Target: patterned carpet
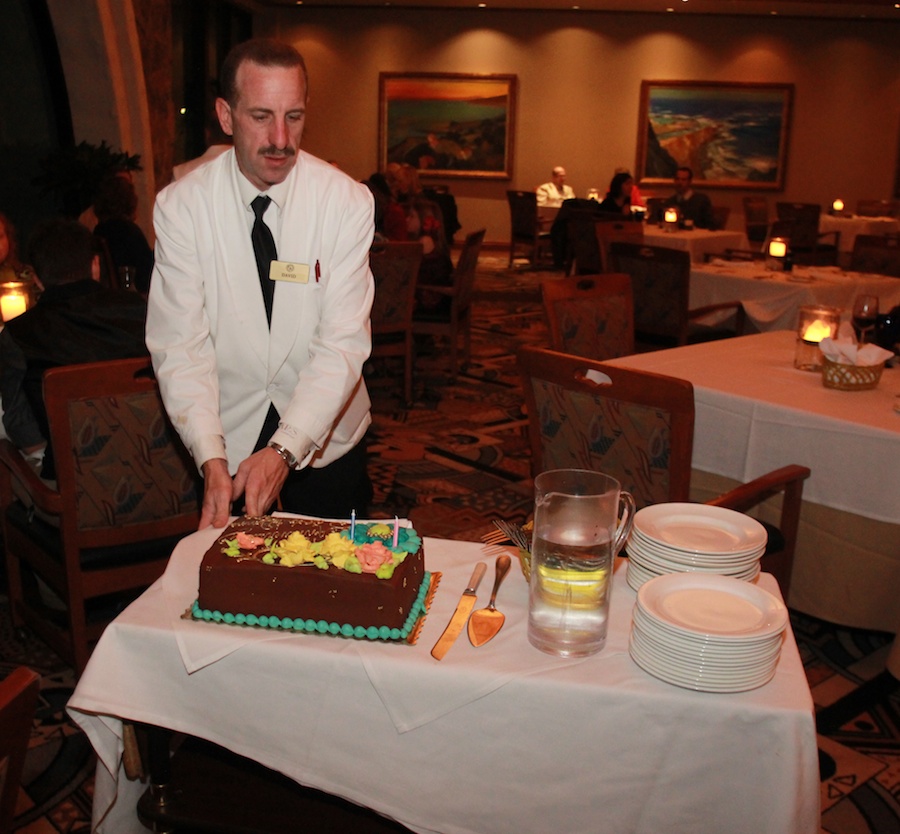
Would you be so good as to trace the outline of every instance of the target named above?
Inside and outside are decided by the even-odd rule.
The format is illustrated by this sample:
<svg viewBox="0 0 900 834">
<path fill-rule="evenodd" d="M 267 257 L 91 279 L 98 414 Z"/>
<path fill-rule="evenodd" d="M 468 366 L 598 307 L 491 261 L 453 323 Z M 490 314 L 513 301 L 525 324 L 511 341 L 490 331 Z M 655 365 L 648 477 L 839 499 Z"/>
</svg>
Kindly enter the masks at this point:
<svg viewBox="0 0 900 834">
<path fill-rule="evenodd" d="M 375 516 L 409 516 L 424 535 L 478 541 L 497 516 L 523 521 L 531 511 L 532 495 L 524 418 L 514 359 L 515 348 L 524 343 L 545 344 L 546 334 L 539 302 L 539 282 L 548 275 L 520 268 L 507 272 L 505 256 L 489 252 L 482 256 L 474 311 L 473 356 L 469 367 L 452 380 L 441 345 L 420 344 L 413 408 L 401 406 L 399 369 L 387 361 L 370 369 L 368 378 L 375 406 L 370 469 L 375 486 Z M 822 831 L 831 834 L 900 834 L 900 685 L 882 672 L 891 635 L 841 628 L 793 612 L 791 618 L 817 708 L 822 779 Z M 74 683 L 73 673 L 33 637 L 20 644 L 11 632 L 6 599 L 0 596 L 0 678 L 23 662 L 42 672 L 42 696 L 26 768 L 15 831 L 31 834 L 85 834 L 89 831 L 93 759 L 88 742 L 67 720 L 63 709 Z"/>
</svg>

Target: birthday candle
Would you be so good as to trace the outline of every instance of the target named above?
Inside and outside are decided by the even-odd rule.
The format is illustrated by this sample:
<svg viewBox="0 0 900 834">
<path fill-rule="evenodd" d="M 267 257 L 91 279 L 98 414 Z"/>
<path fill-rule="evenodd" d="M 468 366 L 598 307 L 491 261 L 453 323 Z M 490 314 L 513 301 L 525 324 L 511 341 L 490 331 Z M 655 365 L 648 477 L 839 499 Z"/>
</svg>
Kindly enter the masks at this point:
<svg viewBox="0 0 900 834">
<path fill-rule="evenodd" d="M 399 528 L 399 521 L 397 516 L 395 516 L 393 536 L 392 545 L 394 548 L 398 548 Z"/>
<path fill-rule="evenodd" d="M 352 509 L 350 516 L 350 538 L 354 540 L 355 536 L 356 516 L 355 509 Z"/>
</svg>

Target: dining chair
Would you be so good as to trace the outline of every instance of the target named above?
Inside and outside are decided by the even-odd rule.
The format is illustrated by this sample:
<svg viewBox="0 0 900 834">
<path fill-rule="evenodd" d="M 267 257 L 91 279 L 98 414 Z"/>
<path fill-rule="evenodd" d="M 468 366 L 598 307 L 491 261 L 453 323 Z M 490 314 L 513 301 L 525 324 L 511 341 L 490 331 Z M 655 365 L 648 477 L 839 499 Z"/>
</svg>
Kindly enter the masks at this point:
<svg viewBox="0 0 900 834">
<path fill-rule="evenodd" d="M 511 236 L 510 241 L 509 268 L 511 269 L 518 252 L 523 249 L 533 267 L 540 263 L 543 255 L 549 251 L 551 245 L 549 228 L 545 228 L 546 223 L 539 213 L 537 203 L 537 194 L 533 191 L 525 191 L 509 190 L 506 192 L 510 213 Z"/>
<path fill-rule="evenodd" d="M 29 627 L 80 673 L 88 661 L 92 645 L 118 610 L 161 575 L 179 538 L 197 529 L 199 514 L 197 470 L 166 417 L 149 359 L 139 358 L 53 368 L 44 374 L 43 389 L 57 473 L 57 488 L 40 479 L 9 440 L 0 440 L 0 496 L 13 627 Z"/>
<path fill-rule="evenodd" d="M 853 271 L 886 275 L 900 278 L 900 240 L 897 235 L 856 235 L 849 268 Z"/>
<path fill-rule="evenodd" d="M 452 276 L 452 286 L 429 286 L 429 291 L 446 297 L 450 304 L 433 310 L 416 310 L 413 319 L 413 334 L 446 337 L 450 342 L 449 358 L 454 378 L 459 368 L 458 353 L 459 336 L 464 338 L 463 363 L 468 365 L 471 355 L 471 304 L 474 288 L 478 259 L 486 230 L 482 229 L 467 235 Z"/>
<path fill-rule="evenodd" d="M 739 300 L 693 309 L 689 309 L 689 297 L 691 258 L 687 251 L 629 243 L 614 242 L 609 245 L 610 267 L 614 272 L 630 274 L 634 301 L 635 331 L 636 341 L 654 345 L 683 345 L 689 342 L 707 341 L 743 334 L 745 322 L 744 308 Z M 695 320 L 717 313 L 734 314 L 734 329 L 702 325 Z"/>
<path fill-rule="evenodd" d="M 602 271 L 607 272 L 611 271 L 609 264 L 609 245 L 614 242 L 628 242 L 642 245 L 644 237 L 644 224 L 627 219 L 601 220 L 594 220 L 594 230 L 600 254 Z"/>
<path fill-rule="evenodd" d="M 634 315 L 630 276 L 626 274 L 605 273 L 592 276 L 575 276 L 544 281 L 541 286 L 543 304 L 548 325 L 551 347 L 555 350 L 599 360 L 634 354 Z"/>
<path fill-rule="evenodd" d="M 840 231 L 819 233 L 821 210 L 820 204 L 806 203 L 776 202 L 777 219 L 791 225 L 788 235 L 790 239 L 790 249 L 795 263 L 810 265 L 836 265 L 839 252 Z M 833 243 L 822 242 L 830 237 Z"/>
<path fill-rule="evenodd" d="M 575 468 L 601 471 L 619 480 L 623 489 L 632 493 L 638 508 L 661 502 L 689 502 L 694 428 L 693 386 L 688 381 L 657 374 L 621 368 L 594 360 L 526 346 L 517 354 L 524 390 L 533 475 L 552 469 Z M 811 473 L 807 467 L 788 465 L 741 485 L 706 503 L 746 512 L 774 496 L 781 496 L 780 516 L 777 528 L 766 524 L 769 539 L 761 568 L 774 574 L 786 599 L 789 592 L 804 481 Z"/>
<path fill-rule="evenodd" d="M 726 228 L 731 210 L 729 206 L 715 205 L 712 208 L 713 224 L 711 228 L 714 230 L 721 230 Z"/>
<path fill-rule="evenodd" d="M 761 196 L 744 196 L 743 203 L 746 236 L 750 244 L 761 244 L 767 239 L 769 228 L 769 209 L 768 198 Z"/>
<path fill-rule="evenodd" d="M 900 200 L 890 200 L 860 199 L 857 203 L 857 208 L 856 213 L 859 216 L 874 217 L 889 217 L 900 218 Z"/>
<path fill-rule="evenodd" d="M 566 270 L 568 275 L 581 275 L 596 274 L 604 270 L 600 248 L 594 227 L 597 214 L 594 208 L 596 203 L 592 206 L 570 208 L 565 216 L 567 241 L 566 254 Z"/>
<path fill-rule="evenodd" d="M 370 317 L 372 328 L 372 359 L 387 357 L 404 357 L 403 394 L 407 405 L 413 401 L 413 376 L 414 356 L 413 315 L 415 306 L 417 278 L 423 255 L 423 248 L 420 242 L 388 242 L 370 254 L 369 261 L 375 284 L 375 295 Z"/>
<path fill-rule="evenodd" d="M 11 832 L 25 759 L 31 734 L 34 715 L 38 699 L 40 686 L 40 676 L 29 668 L 22 666 L 14 669 L 0 684 L 0 832 Z"/>
</svg>

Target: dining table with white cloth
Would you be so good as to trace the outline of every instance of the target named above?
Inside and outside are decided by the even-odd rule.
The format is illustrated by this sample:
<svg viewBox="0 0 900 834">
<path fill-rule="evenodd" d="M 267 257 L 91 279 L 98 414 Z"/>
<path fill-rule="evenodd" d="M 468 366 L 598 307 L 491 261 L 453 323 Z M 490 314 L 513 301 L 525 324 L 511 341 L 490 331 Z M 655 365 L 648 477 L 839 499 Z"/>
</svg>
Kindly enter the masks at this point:
<svg viewBox="0 0 900 834">
<path fill-rule="evenodd" d="M 878 295 L 881 309 L 884 313 L 900 303 L 900 280 L 891 276 L 847 271 L 835 266 L 804 267 L 796 266 L 789 272 L 767 269 L 764 261 L 728 261 L 715 258 L 708 263 L 692 265 L 690 281 L 689 304 L 691 309 L 727 302 L 741 301 L 748 320 L 758 332 L 797 328 L 799 308 L 805 305 L 826 305 L 845 310 L 847 319 L 857 294 Z M 723 314 L 712 314 L 708 323 L 714 323 Z"/>
<path fill-rule="evenodd" d="M 822 619 L 854 627 L 900 632 L 900 403 L 900 368 L 885 368 L 876 389 L 850 392 L 823 387 L 821 374 L 794 368 L 796 331 L 776 331 L 612 359 L 610 364 L 686 379 L 694 386 L 695 420 L 692 467 L 692 499 L 706 500 L 730 487 L 791 463 L 810 467 L 812 473 L 804 485 L 801 520 L 788 603 L 793 608 Z M 772 509 L 764 520 L 778 523 Z"/>
<path fill-rule="evenodd" d="M 722 254 L 728 249 L 748 250 L 748 240 L 745 232 L 732 230 L 684 229 L 669 231 L 650 224 L 645 229 L 643 242 L 648 245 L 664 247 L 690 252 L 692 262 L 702 263 L 708 256 Z"/>
<path fill-rule="evenodd" d="M 608 639 L 601 653 L 585 658 L 562 658 L 537 651 L 527 640 L 528 584 L 515 564 L 496 601 L 507 620 L 495 638 L 476 650 L 463 633 L 441 662 L 430 655 L 478 561 L 493 561 L 483 544 L 424 538 L 426 567 L 442 576 L 416 645 L 394 644 L 186 620 L 181 615 L 196 599 L 200 559 L 220 531 L 209 529 L 190 535 L 177 546 L 163 576 L 106 628 L 67 706 L 70 716 L 87 734 L 98 756 L 92 821 L 98 834 L 143 833 L 134 808 L 146 785 L 126 779 L 123 768 L 123 722 L 141 722 L 207 739 L 311 786 L 372 808 L 421 834 L 515 834 L 550 831 L 691 834 L 815 834 L 819 829 L 819 775 L 812 699 L 793 635 L 788 627 L 774 678 L 757 690 L 724 695 L 676 687 L 648 675 L 631 660 L 627 645 L 636 593 L 627 586 L 622 559 L 614 571 Z M 761 574 L 758 586 L 781 598 L 773 576 Z M 489 594 L 482 585 L 475 608 L 485 607 Z"/>
<path fill-rule="evenodd" d="M 900 231 L 900 221 L 892 217 L 881 217 L 850 215 L 835 215 L 824 213 L 820 215 L 819 230 L 820 234 L 840 232 L 839 251 L 846 253 L 852 253 L 857 235 L 877 235 L 894 234 Z M 823 241 L 827 243 L 831 242 L 830 238 Z"/>
</svg>

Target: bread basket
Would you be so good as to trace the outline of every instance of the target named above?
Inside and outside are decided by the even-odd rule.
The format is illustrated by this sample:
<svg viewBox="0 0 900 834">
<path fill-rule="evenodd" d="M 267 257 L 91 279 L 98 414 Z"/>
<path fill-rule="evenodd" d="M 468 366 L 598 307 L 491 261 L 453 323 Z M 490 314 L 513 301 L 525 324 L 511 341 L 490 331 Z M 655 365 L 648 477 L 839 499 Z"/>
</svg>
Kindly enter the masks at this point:
<svg viewBox="0 0 900 834">
<path fill-rule="evenodd" d="M 845 391 L 860 391 L 874 389 L 879 382 L 886 362 L 882 362 L 874 365 L 852 365 L 835 362 L 823 355 L 822 376 L 823 385 L 827 388 Z"/>
</svg>

